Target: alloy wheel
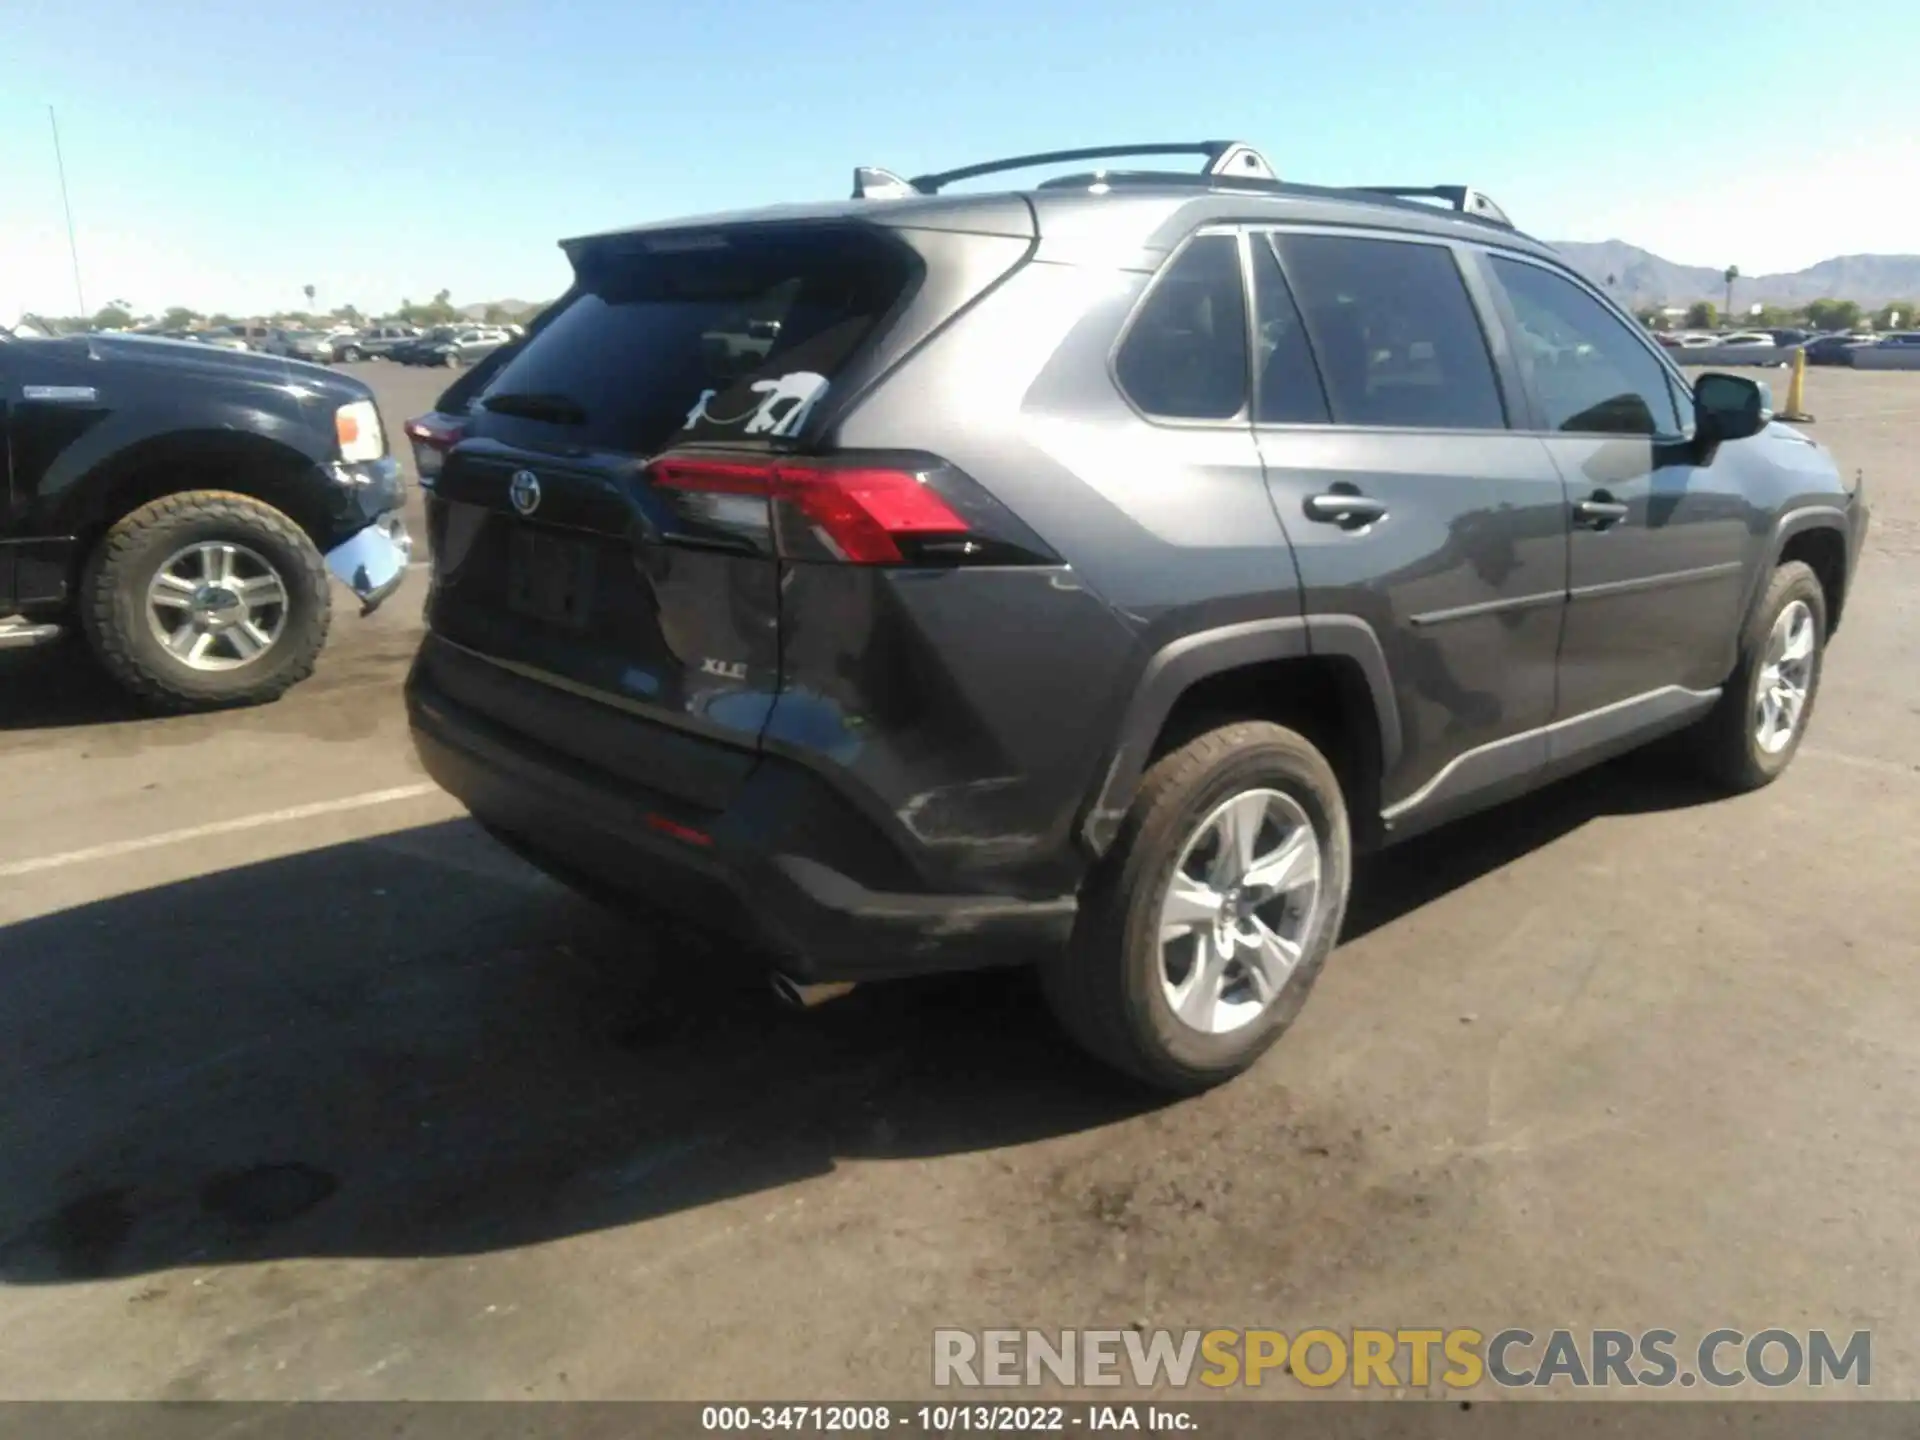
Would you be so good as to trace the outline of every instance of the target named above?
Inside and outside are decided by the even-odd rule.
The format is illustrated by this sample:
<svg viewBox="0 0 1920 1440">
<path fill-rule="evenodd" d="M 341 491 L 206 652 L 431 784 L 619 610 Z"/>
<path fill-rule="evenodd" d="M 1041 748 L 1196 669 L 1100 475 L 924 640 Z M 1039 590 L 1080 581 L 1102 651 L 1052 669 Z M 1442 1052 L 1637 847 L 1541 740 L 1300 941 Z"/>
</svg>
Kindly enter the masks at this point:
<svg viewBox="0 0 1920 1440">
<path fill-rule="evenodd" d="M 1763 752 L 1775 756 L 1788 747 L 1797 732 L 1809 698 L 1814 666 L 1816 626 L 1811 608 L 1804 600 L 1794 600 L 1776 617 L 1756 679 L 1753 708 L 1755 741 Z"/>
<path fill-rule="evenodd" d="M 1312 822 L 1298 800 L 1276 789 L 1244 790 L 1219 805 L 1196 826 L 1183 847 L 1160 905 L 1158 941 L 1162 990 L 1169 1007 L 1186 1026 L 1206 1034 L 1225 1035 L 1254 1022 L 1273 1004 L 1302 958 L 1322 905 L 1322 847 Z"/>
<path fill-rule="evenodd" d="M 172 656 L 193 670 L 204 672 L 232 671 L 255 662 L 278 642 L 288 619 L 288 590 L 275 567 L 252 548 L 226 541 L 199 541 L 174 553 L 156 572 L 147 589 L 148 622 L 153 635 Z"/>
</svg>

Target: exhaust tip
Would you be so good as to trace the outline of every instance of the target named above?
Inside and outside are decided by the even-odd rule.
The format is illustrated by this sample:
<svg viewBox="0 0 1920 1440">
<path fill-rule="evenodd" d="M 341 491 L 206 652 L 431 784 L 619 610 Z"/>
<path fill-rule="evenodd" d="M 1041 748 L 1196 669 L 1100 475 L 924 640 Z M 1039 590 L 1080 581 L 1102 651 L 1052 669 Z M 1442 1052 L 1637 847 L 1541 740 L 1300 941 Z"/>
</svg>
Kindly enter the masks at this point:
<svg viewBox="0 0 1920 1440">
<path fill-rule="evenodd" d="M 779 972 L 773 972 L 770 977 L 770 984 L 774 994 L 784 1005 L 797 1010 L 809 1010 L 852 991 L 856 986 L 851 982 L 812 984 L 800 981 Z"/>
</svg>

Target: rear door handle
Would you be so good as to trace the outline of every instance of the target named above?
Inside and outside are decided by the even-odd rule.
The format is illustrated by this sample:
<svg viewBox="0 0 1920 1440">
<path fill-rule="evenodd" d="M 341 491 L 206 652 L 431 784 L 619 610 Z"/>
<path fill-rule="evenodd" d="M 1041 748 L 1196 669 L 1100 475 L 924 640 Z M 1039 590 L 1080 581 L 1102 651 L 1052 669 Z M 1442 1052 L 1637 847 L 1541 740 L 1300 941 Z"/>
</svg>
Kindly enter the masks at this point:
<svg viewBox="0 0 1920 1440">
<path fill-rule="evenodd" d="M 1344 528 L 1357 529 L 1384 518 L 1388 508 L 1380 501 L 1355 493 L 1336 491 L 1309 496 L 1304 503 L 1304 510 L 1308 518 L 1315 521 L 1337 524 Z"/>
<path fill-rule="evenodd" d="M 1613 501 L 1602 492 L 1600 496 L 1578 502 L 1572 507 L 1576 523 L 1589 528 L 1603 529 L 1628 517 L 1630 508 L 1626 503 Z"/>
</svg>

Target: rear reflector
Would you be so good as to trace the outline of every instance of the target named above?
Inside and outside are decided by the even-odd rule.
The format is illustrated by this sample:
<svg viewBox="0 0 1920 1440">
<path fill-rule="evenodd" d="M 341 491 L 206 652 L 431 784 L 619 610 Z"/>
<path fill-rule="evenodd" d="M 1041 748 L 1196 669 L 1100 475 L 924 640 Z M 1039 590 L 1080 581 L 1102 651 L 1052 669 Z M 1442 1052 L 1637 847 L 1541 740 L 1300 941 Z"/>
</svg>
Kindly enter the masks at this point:
<svg viewBox="0 0 1920 1440">
<path fill-rule="evenodd" d="M 662 487 L 689 492 L 760 496 L 790 505 L 806 516 L 847 562 L 858 564 L 898 564 L 906 558 L 897 537 L 966 534 L 970 527 L 922 477 L 907 470 L 819 464 L 790 459 L 763 462 L 670 457 L 659 458 L 648 467 L 649 478 Z"/>
<path fill-rule="evenodd" d="M 681 841 L 703 847 L 712 845 L 711 837 L 703 832 L 660 815 L 649 812 L 645 817 L 645 823 L 653 830 Z"/>
</svg>

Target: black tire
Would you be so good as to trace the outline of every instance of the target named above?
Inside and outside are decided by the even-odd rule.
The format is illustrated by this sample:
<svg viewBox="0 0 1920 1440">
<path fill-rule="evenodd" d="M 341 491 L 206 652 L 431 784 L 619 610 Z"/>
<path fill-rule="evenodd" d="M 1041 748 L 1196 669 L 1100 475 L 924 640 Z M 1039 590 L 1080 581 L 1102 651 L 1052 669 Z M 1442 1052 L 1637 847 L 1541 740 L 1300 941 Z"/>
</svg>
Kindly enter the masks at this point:
<svg viewBox="0 0 1920 1440">
<path fill-rule="evenodd" d="M 1238 722 L 1202 735 L 1151 766 L 1113 844 L 1083 888 L 1079 915 L 1070 946 L 1041 969 L 1047 1001 L 1068 1033 L 1095 1057 L 1161 1091 L 1190 1094 L 1224 1082 L 1249 1068 L 1295 1019 L 1338 937 L 1347 901 L 1352 859 L 1348 818 L 1339 782 L 1325 758 L 1307 739 L 1292 731 L 1266 722 Z M 1254 789 L 1274 789 L 1296 801 L 1310 821 L 1320 848 L 1322 897 L 1303 940 L 1301 956 L 1284 984 L 1257 1019 L 1227 1034 L 1205 1034 L 1177 1017 L 1163 989 L 1159 907 L 1183 848 L 1208 815 L 1235 794 Z"/>
<path fill-rule="evenodd" d="M 325 562 L 304 533 L 287 515 L 254 498 L 222 491 L 191 491 L 165 496 L 129 514 L 111 528 L 90 557 L 82 580 L 82 623 L 95 656 L 116 681 L 155 708 L 177 712 L 264 703 L 273 700 L 311 674 L 330 628 L 331 600 Z M 182 549 L 211 540 L 242 546 L 268 563 L 280 578 L 285 598 L 279 631 L 272 644 L 251 661 L 228 670 L 197 670 L 165 648 L 149 621 L 148 590 L 160 568 Z"/>
<path fill-rule="evenodd" d="M 456 352 L 450 352 L 446 355 L 443 363 L 448 368 L 458 368 L 460 365 L 460 358 Z"/>
<path fill-rule="evenodd" d="M 343 354 L 343 360 L 347 363 L 358 363 L 364 358 L 362 353 L 358 348 L 348 347 Z"/>
<path fill-rule="evenodd" d="M 1690 737 L 1702 768 L 1715 783 L 1734 793 L 1752 791 L 1770 783 L 1787 769 L 1807 731 L 1816 704 L 1823 667 L 1828 620 L 1824 590 L 1810 566 L 1794 560 L 1778 567 L 1742 634 L 1737 663 L 1714 708 L 1694 727 Z M 1759 683 L 1766 664 L 1769 639 L 1782 613 L 1795 603 L 1804 603 L 1811 612 L 1814 635 L 1805 699 L 1792 734 L 1784 747 L 1771 753 L 1760 744 L 1756 723 Z"/>
</svg>

